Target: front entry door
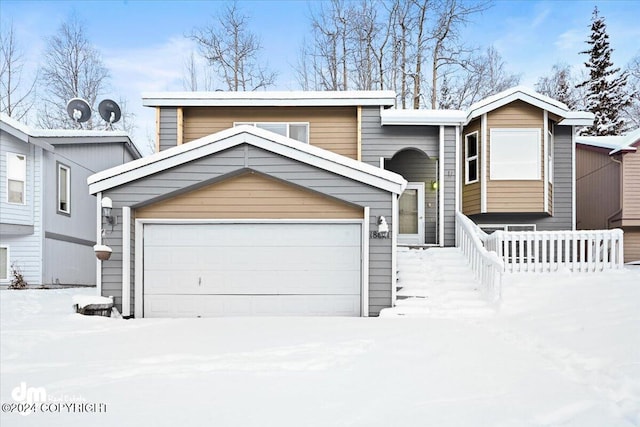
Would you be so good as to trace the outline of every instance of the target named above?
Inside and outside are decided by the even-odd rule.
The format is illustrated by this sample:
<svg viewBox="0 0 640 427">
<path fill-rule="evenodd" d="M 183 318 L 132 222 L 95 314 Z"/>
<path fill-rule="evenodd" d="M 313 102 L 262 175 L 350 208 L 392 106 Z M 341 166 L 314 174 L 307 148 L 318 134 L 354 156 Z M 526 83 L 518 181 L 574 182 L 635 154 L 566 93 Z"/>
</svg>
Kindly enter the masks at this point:
<svg viewBox="0 0 640 427">
<path fill-rule="evenodd" d="M 399 200 L 399 231 L 398 242 L 406 244 L 425 244 L 425 239 L 424 207 L 425 199 L 425 184 L 422 182 L 409 182 L 405 190 Z"/>
</svg>

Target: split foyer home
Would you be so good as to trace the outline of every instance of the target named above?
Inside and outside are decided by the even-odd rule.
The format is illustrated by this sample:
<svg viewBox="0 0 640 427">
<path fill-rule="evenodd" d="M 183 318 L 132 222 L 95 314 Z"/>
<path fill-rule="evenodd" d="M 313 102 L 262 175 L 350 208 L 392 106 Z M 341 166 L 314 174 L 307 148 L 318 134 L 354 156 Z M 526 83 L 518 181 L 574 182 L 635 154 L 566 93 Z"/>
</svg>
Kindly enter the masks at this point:
<svg viewBox="0 0 640 427">
<path fill-rule="evenodd" d="M 140 158 L 140 154 L 125 132 L 73 130 L 46 130 L 30 128 L 3 114 L 0 118 L 0 286 L 7 286 L 12 278 L 12 265 L 20 270 L 28 284 L 33 286 L 54 284 L 73 285 L 96 285 L 96 263 L 93 247 L 99 227 L 96 220 L 96 206 L 95 197 L 88 194 L 86 181 L 88 177 L 99 171 Z"/>
<path fill-rule="evenodd" d="M 117 221 L 111 226 L 101 217 L 106 232 L 101 242 L 113 248 L 112 258 L 101 263 L 97 279 L 101 295 L 115 296 L 116 305 L 126 317 L 183 317 L 233 315 L 331 315 L 374 316 L 395 302 L 397 272 L 396 253 L 397 246 L 454 246 L 456 212 L 462 212 L 486 230 L 506 229 L 571 230 L 575 228 L 574 127 L 593 123 L 591 113 L 570 111 L 566 105 L 519 86 L 481 101 L 465 111 L 395 110 L 396 94 L 386 91 L 356 92 L 225 92 L 151 93 L 143 95 L 143 105 L 156 109 L 157 153 L 98 173 L 88 178 L 90 193 L 112 208 Z"/>
<path fill-rule="evenodd" d="M 640 128 L 623 136 L 576 136 L 576 153 L 577 229 L 604 229 L 621 228 L 624 232 L 624 262 L 640 262 L 640 153 L 637 148 L 640 144 Z"/>
</svg>

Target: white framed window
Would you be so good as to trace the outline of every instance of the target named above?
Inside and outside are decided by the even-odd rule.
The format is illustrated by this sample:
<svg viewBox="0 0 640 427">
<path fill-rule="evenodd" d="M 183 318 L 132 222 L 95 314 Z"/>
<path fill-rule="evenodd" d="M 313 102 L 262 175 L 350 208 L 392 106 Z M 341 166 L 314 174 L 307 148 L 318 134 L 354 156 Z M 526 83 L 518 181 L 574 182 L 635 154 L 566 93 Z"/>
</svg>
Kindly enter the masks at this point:
<svg viewBox="0 0 640 427">
<path fill-rule="evenodd" d="M 7 153 L 7 202 L 13 204 L 26 204 L 26 199 L 25 195 L 26 191 L 26 154 Z"/>
<path fill-rule="evenodd" d="M 514 129 L 490 129 L 490 180 L 541 180 L 541 147 L 541 130 L 533 128 Z"/>
<path fill-rule="evenodd" d="M 486 233 L 491 234 L 498 230 L 507 232 L 526 231 L 536 231 L 536 224 L 478 224 L 478 227 Z"/>
<path fill-rule="evenodd" d="M 0 246 L 0 281 L 5 281 L 9 280 L 9 250 L 8 246 Z"/>
<path fill-rule="evenodd" d="M 468 184 L 478 182 L 479 178 L 479 172 L 478 151 L 479 147 L 478 140 L 478 131 L 465 135 L 465 183 Z"/>
<path fill-rule="evenodd" d="M 57 193 L 57 209 L 58 213 L 69 214 L 71 213 L 70 207 L 71 191 L 70 176 L 71 172 L 69 167 L 60 163 L 57 163 L 57 182 L 58 186 Z"/>
<path fill-rule="evenodd" d="M 554 166 L 553 162 L 554 158 L 553 151 L 554 153 L 554 135 L 552 131 L 549 131 L 548 134 L 547 146 L 546 150 L 548 162 L 548 168 L 547 172 L 548 178 L 548 182 L 553 185 Z"/>
<path fill-rule="evenodd" d="M 246 125 L 253 126 L 270 131 L 283 136 L 305 143 L 309 143 L 309 123 L 305 122 L 235 122 L 234 126 Z"/>
</svg>

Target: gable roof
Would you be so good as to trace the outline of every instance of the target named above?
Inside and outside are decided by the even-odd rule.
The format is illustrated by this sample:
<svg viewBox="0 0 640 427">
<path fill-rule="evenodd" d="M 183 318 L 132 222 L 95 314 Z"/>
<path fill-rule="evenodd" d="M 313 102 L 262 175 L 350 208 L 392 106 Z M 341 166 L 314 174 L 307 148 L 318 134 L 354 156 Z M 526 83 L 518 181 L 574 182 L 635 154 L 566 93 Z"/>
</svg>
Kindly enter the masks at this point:
<svg viewBox="0 0 640 427">
<path fill-rule="evenodd" d="M 287 106 L 301 107 L 312 106 L 390 106 L 394 105 L 396 97 L 394 91 L 270 91 L 228 92 L 216 91 L 214 92 L 148 92 L 142 94 L 144 106 L 158 107 L 163 106 L 175 107 L 198 106 Z"/>
<path fill-rule="evenodd" d="M 244 144 L 248 144 L 337 174 L 397 194 L 402 194 L 408 182 L 400 175 L 353 159 L 252 126 L 243 125 L 227 129 L 211 135 L 160 152 L 95 174 L 88 178 L 89 190 L 93 194 L 140 179 L 176 166 Z"/>
<path fill-rule="evenodd" d="M 468 110 L 400 110 L 392 109 L 381 111 L 382 125 L 465 125 L 475 118 L 515 101 L 520 100 L 555 114 L 563 118 L 559 124 L 564 125 L 578 125 L 583 126 L 592 124 L 594 117 L 592 113 L 581 111 L 571 111 L 567 105 L 524 86 L 516 86 L 472 104 Z"/>
<path fill-rule="evenodd" d="M 611 150 L 608 155 L 613 155 L 622 152 L 632 152 L 637 150 L 637 147 L 640 143 L 640 128 L 639 128 L 625 135 L 615 136 L 575 136 L 576 143 L 593 147 Z"/>
<path fill-rule="evenodd" d="M 55 151 L 55 145 L 82 144 L 113 143 L 124 143 L 134 157 L 139 158 L 143 156 L 132 142 L 127 132 L 122 131 L 90 130 L 43 129 L 34 129 L 2 113 L 0 116 L 0 129 L 27 143 L 33 144 L 51 152 Z"/>
</svg>

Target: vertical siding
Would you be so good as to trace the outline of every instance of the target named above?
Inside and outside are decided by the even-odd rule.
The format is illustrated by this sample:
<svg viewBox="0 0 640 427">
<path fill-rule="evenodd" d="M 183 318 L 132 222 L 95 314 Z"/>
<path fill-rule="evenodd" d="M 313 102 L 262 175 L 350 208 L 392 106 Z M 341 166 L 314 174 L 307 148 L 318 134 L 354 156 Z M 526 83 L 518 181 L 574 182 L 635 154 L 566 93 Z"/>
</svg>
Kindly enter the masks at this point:
<svg viewBox="0 0 640 427">
<path fill-rule="evenodd" d="M 159 138 L 159 142 L 158 142 L 160 151 L 177 146 L 177 108 L 169 107 L 163 107 L 160 109 Z"/>
<path fill-rule="evenodd" d="M 377 167 L 380 163 L 380 158 L 390 159 L 401 150 L 412 148 L 420 150 L 432 159 L 439 158 L 439 128 L 435 126 L 381 126 L 380 111 L 379 107 L 362 107 L 362 161 Z"/>
<path fill-rule="evenodd" d="M 455 175 L 456 169 L 456 157 L 455 153 L 456 131 L 456 127 L 444 127 L 444 151 L 441 162 L 441 167 L 444 168 L 444 199 L 442 208 L 444 211 L 444 246 L 455 246 L 455 191 L 456 179 Z"/>
<path fill-rule="evenodd" d="M 313 145 L 353 159 L 357 159 L 357 107 L 184 107 L 184 143 L 233 127 L 235 122 L 309 122 L 309 143 Z"/>
<path fill-rule="evenodd" d="M 623 224 L 626 219 L 635 221 L 635 225 L 640 225 L 640 151 L 625 153 L 622 158 L 623 163 L 622 168 L 622 172 L 623 198 L 622 202 L 623 216 Z"/>
<path fill-rule="evenodd" d="M 462 212 L 466 215 L 475 215 L 481 212 L 481 185 L 479 181 L 471 184 L 466 184 L 467 169 L 466 160 L 467 150 L 465 136 L 474 132 L 478 132 L 478 175 L 480 178 L 481 172 L 482 145 L 485 141 L 481 131 L 481 120 L 478 118 L 470 122 L 463 130 L 461 138 L 461 146 L 462 150 L 461 157 L 462 164 L 461 171 L 462 195 Z"/>
<path fill-rule="evenodd" d="M 103 195 L 113 199 L 115 214 L 121 215 L 121 206 L 129 206 L 136 208 L 182 194 L 189 190 L 198 188 L 209 180 L 244 169 L 246 163 L 250 169 L 283 181 L 360 206 L 367 206 L 371 207 L 369 221 L 371 229 L 377 224 L 377 217 L 381 215 L 391 218 L 391 198 L 389 193 L 277 155 L 252 147 L 237 147 L 197 160 L 104 192 Z M 371 315 L 377 315 L 381 309 L 391 305 L 391 240 L 372 239 L 370 244 L 369 308 Z M 108 243 L 114 251 L 110 260 L 103 263 L 103 295 L 112 295 L 116 297 L 116 304 L 121 308 L 122 228 L 120 224 L 115 227 L 113 233 L 107 236 Z M 132 291 L 132 305 L 134 302 L 134 295 Z M 132 266 L 132 278 L 135 271 Z M 133 231 L 129 239 L 133 239 Z"/>
<path fill-rule="evenodd" d="M 437 160 L 430 159 L 423 154 L 414 150 L 406 150 L 397 154 L 391 159 L 385 162 L 385 169 L 401 174 L 407 181 L 414 182 L 422 182 L 425 186 L 425 207 L 424 214 L 425 236 L 425 243 L 432 244 L 436 244 L 437 228 L 436 230 L 438 194 L 437 191 L 432 189 L 431 181 L 437 181 Z"/>
<path fill-rule="evenodd" d="M 598 150 L 579 145 L 576 149 L 576 228 L 581 229 L 608 229 L 607 219 L 621 209 L 620 200 L 620 165 L 612 160 L 608 154 L 608 150 Z"/>
</svg>

